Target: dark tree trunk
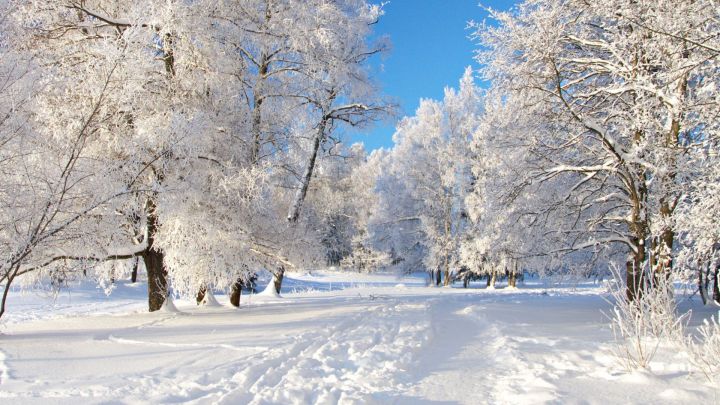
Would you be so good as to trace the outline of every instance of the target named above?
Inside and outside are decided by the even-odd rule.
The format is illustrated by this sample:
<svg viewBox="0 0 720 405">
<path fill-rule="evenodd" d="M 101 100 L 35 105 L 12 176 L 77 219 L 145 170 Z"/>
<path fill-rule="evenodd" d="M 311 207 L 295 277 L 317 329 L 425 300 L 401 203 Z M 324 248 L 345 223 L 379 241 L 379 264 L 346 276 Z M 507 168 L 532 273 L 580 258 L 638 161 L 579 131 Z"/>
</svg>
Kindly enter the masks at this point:
<svg viewBox="0 0 720 405">
<path fill-rule="evenodd" d="M 704 282 L 703 281 L 703 271 L 701 267 L 699 270 L 698 268 L 698 291 L 700 295 L 703 305 L 707 304 L 706 290 L 706 286 Z"/>
<path fill-rule="evenodd" d="M 720 304 L 720 279 L 719 281 L 720 275 L 720 265 L 718 265 L 715 270 L 714 274 L 713 283 L 713 299 L 716 303 Z"/>
<path fill-rule="evenodd" d="M 463 288 L 468 288 L 469 281 L 468 278 L 464 278 L 463 281 Z"/>
<path fill-rule="evenodd" d="M 132 271 L 131 276 L 131 282 L 133 283 L 137 282 L 138 269 L 139 263 L 139 259 L 136 257 L 135 257 Z"/>
<path fill-rule="evenodd" d="M 645 283 L 645 275 L 643 269 L 643 265 L 645 261 L 645 247 L 638 238 L 634 238 L 633 243 L 637 251 L 633 253 L 632 257 L 633 258 L 626 263 L 626 296 L 629 301 L 633 301 L 641 297 Z"/>
<path fill-rule="evenodd" d="M 148 295 L 149 311 L 152 312 L 161 309 L 167 297 L 167 275 L 163 265 L 163 254 L 153 249 L 149 249 L 143 256 L 144 263 L 147 270 L 148 284 Z"/>
<path fill-rule="evenodd" d="M 0 301 L 0 318 L 1 320 L 4 313 L 6 309 L 7 299 L 12 283 L 17 274 L 19 270 L 19 265 L 13 269 L 10 269 L 7 274 L 7 278 L 6 278 L 4 287 L 2 297 Z"/>
<path fill-rule="evenodd" d="M 491 279 L 492 279 L 490 274 L 488 274 L 487 277 L 486 283 L 486 287 L 489 287 L 491 284 Z"/>
<path fill-rule="evenodd" d="M 441 283 L 441 271 L 442 270 L 438 269 L 435 272 L 435 286 L 439 286 Z"/>
<path fill-rule="evenodd" d="M 240 302 L 242 289 L 243 285 L 242 281 L 239 279 L 231 286 L 230 303 L 235 307 L 240 307 Z"/>
<path fill-rule="evenodd" d="M 277 294 L 280 294 L 282 284 L 285 270 L 283 266 L 279 266 L 273 273 L 273 278 L 272 282 L 274 287 Z"/>
<path fill-rule="evenodd" d="M 518 262 L 519 261 L 515 260 L 513 266 L 509 271 L 508 276 L 508 286 L 516 288 L 517 284 L 517 281 L 519 277 L 519 267 Z"/>
<path fill-rule="evenodd" d="M 173 38 L 171 34 L 167 33 L 163 39 L 163 59 L 165 66 L 166 71 L 170 76 L 174 76 L 175 74 L 173 43 Z"/>
<path fill-rule="evenodd" d="M 157 230 L 158 222 L 154 200 L 148 198 L 147 208 L 148 245 L 146 251 L 142 255 L 147 274 L 149 311 L 152 312 L 161 309 L 168 294 L 167 273 L 164 267 L 164 255 L 154 247 L 154 236 Z"/>
<path fill-rule="evenodd" d="M 202 304 L 202 303 L 205 298 L 207 290 L 205 286 L 204 286 L 200 288 L 196 296 L 196 304 L 198 305 Z"/>
<path fill-rule="evenodd" d="M 672 247 L 674 243 L 674 238 L 675 234 L 673 230 L 668 228 L 662 231 L 661 236 L 653 239 L 651 245 L 651 256 L 650 260 L 654 285 L 666 285 L 665 282 L 668 281 L 671 275 L 673 265 L 672 254 Z M 668 207 L 664 210 L 660 210 L 663 212 L 670 209 Z"/>
<path fill-rule="evenodd" d="M 634 301 L 640 298 L 646 285 L 645 272 L 644 266 L 647 259 L 646 254 L 646 242 L 648 231 L 648 224 L 644 217 L 645 210 L 647 202 L 647 193 L 648 175 L 646 170 L 638 166 L 636 166 L 631 169 L 635 174 L 638 180 L 637 184 L 633 184 L 630 189 L 631 206 L 632 204 L 629 226 L 629 230 L 632 236 L 628 261 L 626 263 L 626 297 L 628 301 Z M 645 135 L 642 130 L 636 130 L 634 136 L 634 142 L 639 145 L 642 144 Z"/>
</svg>

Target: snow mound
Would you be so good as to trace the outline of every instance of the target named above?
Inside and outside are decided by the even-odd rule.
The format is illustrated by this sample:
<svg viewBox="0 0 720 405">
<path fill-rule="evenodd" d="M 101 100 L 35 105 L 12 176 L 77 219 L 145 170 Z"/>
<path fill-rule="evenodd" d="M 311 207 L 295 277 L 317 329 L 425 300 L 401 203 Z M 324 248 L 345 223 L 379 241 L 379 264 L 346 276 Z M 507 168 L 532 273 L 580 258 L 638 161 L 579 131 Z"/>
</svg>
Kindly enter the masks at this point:
<svg viewBox="0 0 720 405">
<path fill-rule="evenodd" d="M 655 375 L 651 371 L 638 369 L 624 375 L 620 379 L 621 381 L 634 384 L 647 385 L 662 383 L 662 380 Z"/>
<path fill-rule="evenodd" d="M 222 306 L 217 300 L 213 293 L 209 288 L 206 292 L 204 297 L 200 304 L 201 305 L 205 307 L 220 307 Z"/>
<path fill-rule="evenodd" d="M 158 312 L 171 313 L 180 313 L 180 312 L 175 305 L 171 296 L 169 294 L 168 296 L 163 304 L 163 305 Z"/>
<path fill-rule="evenodd" d="M 254 296 L 261 297 L 283 298 L 281 296 L 281 295 L 277 293 L 272 282 L 270 282 L 263 291 L 257 294 Z"/>
<path fill-rule="evenodd" d="M 461 315 L 473 315 L 476 311 L 476 307 L 473 305 L 471 305 L 461 310 L 456 312 L 456 314 Z"/>
</svg>

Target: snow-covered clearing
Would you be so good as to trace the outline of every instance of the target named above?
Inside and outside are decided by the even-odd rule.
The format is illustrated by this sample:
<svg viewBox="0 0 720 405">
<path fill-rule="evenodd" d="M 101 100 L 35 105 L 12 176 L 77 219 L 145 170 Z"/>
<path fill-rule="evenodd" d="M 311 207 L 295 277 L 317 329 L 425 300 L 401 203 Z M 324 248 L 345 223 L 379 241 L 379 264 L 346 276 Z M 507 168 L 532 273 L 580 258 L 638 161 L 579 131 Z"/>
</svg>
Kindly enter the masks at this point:
<svg viewBox="0 0 720 405">
<path fill-rule="evenodd" d="M 610 309 L 599 286 L 557 287 L 529 283 L 517 290 L 473 288 L 428 288 L 420 276 L 400 280 L 388 275 L 355 275 L 327 272 L 288 276 L 282 298 L 244 295 L 240 310 L 225 305 L 227 297 L 217 296 L 221 306 L 196 307 L 192 302 L 177 301 L 178 312 L 145 313 L 144 285 L 120 284 L 109 298 L 100 289 L 84 288 L 61 294 L 53 305 L 48 297 L 14 294 L 0 338 L 0 403 L 215 403 L 238 404 L 391 403 L 400 404 L 437 403 L 495 404 L 552 403 L 719 403 L 720 392 L 700 375 L 689 373 L 683 354 L 661 348 L 650 373 L 627 373 L 621 369 L 612 354 L 612 334 L 601 311 Z M 713 310 L 696 309 L 694 324 Z"/>
</svg>

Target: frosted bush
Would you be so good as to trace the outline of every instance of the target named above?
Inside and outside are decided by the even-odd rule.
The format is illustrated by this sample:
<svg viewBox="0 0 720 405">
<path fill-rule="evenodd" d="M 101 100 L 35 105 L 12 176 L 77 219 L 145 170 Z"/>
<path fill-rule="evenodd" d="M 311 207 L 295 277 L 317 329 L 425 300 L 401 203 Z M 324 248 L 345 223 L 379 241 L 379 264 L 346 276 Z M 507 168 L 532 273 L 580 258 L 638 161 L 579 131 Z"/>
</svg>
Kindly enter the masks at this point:
<svg viewBox="0 0 720 405">
<path fill-rule="evenodd" d="M 624 286 L 620 284 L 610 284 L 611 294 L 615 302 L 612 314 L 610 318 L 616 345 L 615 353 L 618 359 L 627 370 L 632 370 L 640 368 L 648 368 L 659 346 L 664 343 L 682 343 L 684 339 L 684 328 L 690 312 L 678 316 L 675 300 L 673 296 L 671 280 L 661 277 L 653 282 L 646 283 L 643 294 L 637 299 L 630 301 L 626 298 Z"/>
<path fill-rule="evenodd" d="M 717 322 L 720 317 L 720 311 L 717 318 L 713 317 L 709 321 L 706 319 L 703 324 L 698 329 L 698 335 L 696 338 L 690 337 L 686 340 L 687 344 L 687 350 L 690 355 L 690 360 L 693 366 L 704 374 L 708 380 L 712 382 L 720 373 L 720 324 Z"/>
</svg>

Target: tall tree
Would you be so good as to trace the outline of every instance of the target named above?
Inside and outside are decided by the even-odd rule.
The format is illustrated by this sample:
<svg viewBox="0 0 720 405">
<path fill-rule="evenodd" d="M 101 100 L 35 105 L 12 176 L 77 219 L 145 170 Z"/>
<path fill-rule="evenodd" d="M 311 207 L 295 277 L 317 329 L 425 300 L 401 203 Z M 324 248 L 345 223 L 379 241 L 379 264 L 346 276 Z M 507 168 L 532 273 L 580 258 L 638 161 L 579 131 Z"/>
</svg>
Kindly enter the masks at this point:
<svg viewBox="0 0 720 405">
<path fill-rule="evenodd" d="M 716 87 L 717 37 L 706 33 L 716 31 L 717 8 L 706 2 L 653 1 L 588 3 L 580 1 L 525 1 L 515 13 L 493 13 L 500 23 L 498 28 L 479 27 L 477 34 L 483 46 L 477 59 L 486 65 L 483 73 L 508 100 L 519 103 L 534 123 L 529 150 L 536 158 L 534 170 L 528 171 L 525 182 L 544 183 L 552 187 L 564 185 L 569 192 L 558 196 L 556 218 L 577 218 L 557 227 L 567 235 L 564 251 L 592 250 L 618 244 L 625 247 L 629 255 L 626 267 L 629 300 L 640 294 L 648 273 L 669 272 L 674 238 L 673 214 L 682 193 L 683 175 L 690 172 L 685 163 L 694 140 L 707 124 L 708 111 L 718 107 L 706 87 Z"/>
<path fill-rule="evenodd" d="M 397 214 L 395 221 L 406 222 L 401 225 L 396 223 L 392 226 L 412 226 L 411 222 L 415 221 L 419 227 L 414 240 L 425 247 L 426 251 L 423 261 L 425 268 L 444 273 L 445 286 L 451 283 L 451 270 L 460 267 L 459 247 L 468 224 L 464 201 L 472 180 L 468 158 L 468 144 L 477 127 L 480 113 L 479 91 L 473 83 L 472 70 L 468 68 L 460 82 L 460 90 L 446 89 L 443 101 L 422 100 L 414 117 L 403 120 L 394 136 L 395 145 L 390 156 L 390 172 L 399 182 L 404 183 L 403 188 L 416 203 L 408 206 L 412 211 Z M 387 189 L 392 195 L 397 195 L 397 189 Z M 393 204 L 393 199 L 388 199 L 387 203 Z"/>
</svg>

